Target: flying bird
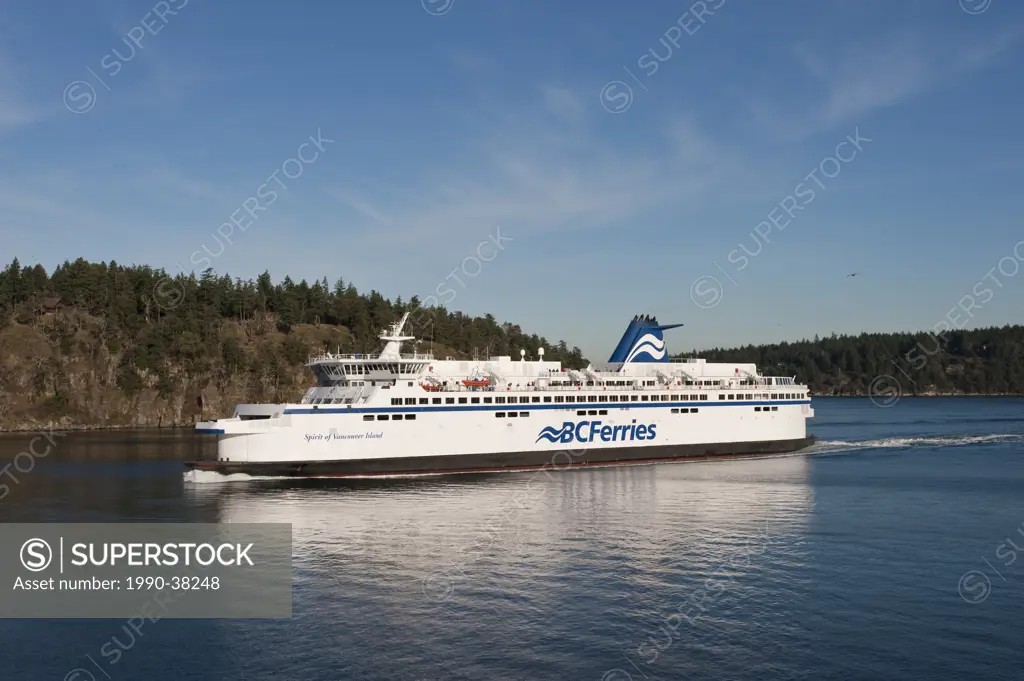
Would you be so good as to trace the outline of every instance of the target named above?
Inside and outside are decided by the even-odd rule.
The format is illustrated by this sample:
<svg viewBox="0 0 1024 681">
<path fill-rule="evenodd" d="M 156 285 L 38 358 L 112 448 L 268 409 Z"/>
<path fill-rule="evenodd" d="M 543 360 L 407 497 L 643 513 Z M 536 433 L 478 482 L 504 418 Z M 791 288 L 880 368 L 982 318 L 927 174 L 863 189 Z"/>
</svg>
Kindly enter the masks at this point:
<svg viewBox="0 0 1024 681">
<path fill-rule="evenodd" d="M 855 273 L 848 274 L 846 278 L 854 277 L 859 275 L 860 274 L 859 272 L 855 272 Z"/>
</svg>

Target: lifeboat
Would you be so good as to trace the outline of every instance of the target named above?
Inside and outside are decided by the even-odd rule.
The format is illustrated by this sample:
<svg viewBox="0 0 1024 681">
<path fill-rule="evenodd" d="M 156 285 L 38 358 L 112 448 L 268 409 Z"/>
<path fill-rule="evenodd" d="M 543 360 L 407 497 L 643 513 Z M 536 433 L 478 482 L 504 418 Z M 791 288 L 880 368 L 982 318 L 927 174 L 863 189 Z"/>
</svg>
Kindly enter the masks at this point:
<svg viewBox="0 0 1024 681">
<path fill-rule="evenodd" d="M 467 387 L 473 388 L 477 388 L 486 387 L 490 385 L 490 381 L 485 379 L 474 378 L 476 379 L 467 379 L 462 381 L 463 385 Z"/>
<path fill-rule="evenodd" d="M 426 391 L 431 392 L 435 392 L 442 391 L 445 387 L 441 385 L 421 384 L 421 387 Z"/>
</svg>

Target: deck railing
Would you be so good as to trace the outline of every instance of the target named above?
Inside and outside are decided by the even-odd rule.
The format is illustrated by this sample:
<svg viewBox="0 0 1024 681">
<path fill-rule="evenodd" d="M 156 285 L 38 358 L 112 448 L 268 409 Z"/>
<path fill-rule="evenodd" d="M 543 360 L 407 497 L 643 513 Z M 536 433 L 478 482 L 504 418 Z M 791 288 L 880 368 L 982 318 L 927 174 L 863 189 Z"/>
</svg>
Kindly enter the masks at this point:
<svg viewBox="0 0 1024 681">
<path fill-rule="evenodd" d="M 347 361 L 356 360 L 370 362 L 384 363 L 409 360 L 414 361 L 437 361 L 435 357 L 429 353 L 402 353 L 397 356 L 386 357 L 382 358 L 377 355 L 357 353 L 358 354 L 344 354 L 323 353 L 313 356 L 309 356 L 307 363 L 334 361 Z"/>
<path fill-rule="evenodd" d="M 424 391 L 434 393 L 516 392 L 576 392 L 599 391 L 649 393 L 666 391 L 690 393 L 697 393 L 715 391 L 754 392 L 776 391 L 783 392 L 780 388 L 789 388 L 806 392 L 806 386 L 798 384 L 780 386 L 761 384 L 757 385 L 709 386 L 680 385 L 676 384 L 648 386 L 616 386 L 600 385 L 564 386 L 508 385 L 475 387 L 468 387 L 457 382 L 442 386 L 431 385 L 431 389 Z"/>
</svg>

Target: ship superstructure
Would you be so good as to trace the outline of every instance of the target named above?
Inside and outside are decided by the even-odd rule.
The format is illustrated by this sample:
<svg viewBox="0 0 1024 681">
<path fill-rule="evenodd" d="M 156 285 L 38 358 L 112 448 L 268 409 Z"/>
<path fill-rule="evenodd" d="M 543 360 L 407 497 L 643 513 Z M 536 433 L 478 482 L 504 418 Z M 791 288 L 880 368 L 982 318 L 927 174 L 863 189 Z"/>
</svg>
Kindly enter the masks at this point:
<svg viewBox="0 0 1024 681">
<path fill-rule="evenodd" d="M 307 362 L 318 381 L 294 404 L 239 404 L 233 417 L 197 423 L 196 431 L 218 436 L 217 460 L 189 462 L 195 469 L 270 475 L 333 476 L 441 473 L 657 462 L 772 454 L 799 450 L 814 442 L 806 433 L 806 419 L 814 416 L 807 389 L 792 377 L 761 376 L 755 364 L 709 363 L 702 359 L 670 360 L 663 332 L 681 325 L 663 325 L 646 315 L 633 318 L 607 363 L 574 369 L 544 359 L 544 348 L 536 348 L 536 358 L 503 356 L 480 360 L 438 359 L 429 354 L 401 352 L 402 343 L 416 339 L 403 333 L 409 313 L 379 336 L 385 345 L 377 356 L 324 353 Z"/>
</svg>

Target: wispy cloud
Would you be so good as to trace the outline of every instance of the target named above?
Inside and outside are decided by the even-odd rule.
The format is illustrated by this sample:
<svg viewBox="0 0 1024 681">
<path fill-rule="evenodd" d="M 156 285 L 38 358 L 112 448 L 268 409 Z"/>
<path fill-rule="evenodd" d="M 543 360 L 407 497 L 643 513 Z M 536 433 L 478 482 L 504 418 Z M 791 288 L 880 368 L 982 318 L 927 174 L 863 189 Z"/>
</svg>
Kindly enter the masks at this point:
<svg viewBox="0 0 1024 681">
<path fill-rule="evenodd" d="M 837 125 L 875 109 L 887 107 L 925 91 L 934 84 L 938 70 L 926 50 L 909 39 L 874 45 L 854 45 L 836 61 L 830 62 L 804 48 L 798 48 L 798 58 L 808 71 L 820 80 L 825 92 L 824 101 L 816 116 L 823 125 Z"/>
<path fill-rule="evenodd" d="M 542 90 L 545 103 L 549 110 L 557 116 L 570 121 L 578 119 L 585 112 L 585 105 L 582 99 L 570 89 L 550 86 L 544 86 Z"/>
<path fill-rule="evenodd" d="M 347 206 L 361 216 L 370 220 L 378 225 L 385 225 L 391 222 L 389 218 L 374 207 L 371 203 L 348 192 L 336 190 L 329 190 L 329 195 L 341 203 Z"/>
<path fill-rule="evenodd" d="M 214 185 L 206 179 L 186 174 L 179 170 L 163 163 L 155 163 L 152 172 L 147 175 L 140 184 L 160 194 L 189 197 L 216 204 L 222 208 L 236 205 L 239 200 L 241 189 L 233 191 L 225 187 Z"/>
<path fill-rule="evenodd" d="M 40 121 L 47 115 L 44 108 L 30 103 L 23 93 L 23 89 L 14 75 L 15 71 L 6 57 L 0 52 L 0 135 L 11 130 Z"/>
<path fill-rule="evenodd" d="M 751 97 L 746 102 L 757 121 L 775 133 L 789 139 L 801 139 L 863 118 L 874 111 L 899 105 L 913 98 L 955 82 L 959 78 L 989 67 L 1019 43 L 1024 32 L 1015 28 L 981 40 L 964 41 L 948 35 L 929 34 L 919 31 L 891 31 L 879 37 L 824 47 L 799 44 L 792 49 L 798 75 L 810 80 L 807 97 L 794 97 L 798 104 L 788 101 L 782 104 L 777 97 Z"/>
<path fill-rule="evenodd" d="M 490 74 L 494 68 L 493 62 L 482 55 L 476 52 L 469 51 L 464 49 L 446 48 L 443 52 L 444 57 L 455 67 L 461 72 L 465 74 L 478 77 Z"/>
</svg>

